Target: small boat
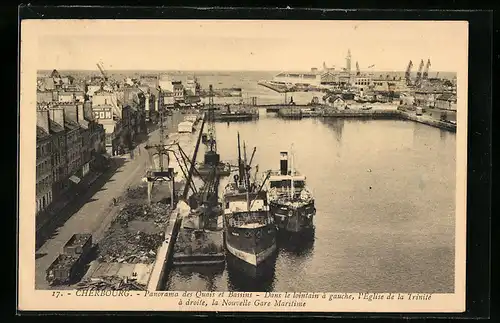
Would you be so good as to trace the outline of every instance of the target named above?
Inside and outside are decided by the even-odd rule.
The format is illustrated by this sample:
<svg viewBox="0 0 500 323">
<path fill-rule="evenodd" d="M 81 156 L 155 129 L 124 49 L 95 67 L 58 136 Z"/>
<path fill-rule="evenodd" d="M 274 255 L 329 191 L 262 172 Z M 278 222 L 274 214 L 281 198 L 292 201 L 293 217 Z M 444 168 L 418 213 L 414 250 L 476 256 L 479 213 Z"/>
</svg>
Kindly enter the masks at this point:
<svg viewBox="0 0 500 323">
<path fill-rule="evenodd" d="M 274 218 L 278 229 L 293 232 L 300 232 L 304 230 L 313 228 L 313 218 L 316 213 L 315 200 L 311 191 L 307 188 L 306 177 L 295 170 L 292 162 L 289 170 L 288 164 L 288 152 L 280 152 L 280 169 L 268 172 L 269 178 L 267 185 L 267 189 L 270 211 Z"/>
</svg>

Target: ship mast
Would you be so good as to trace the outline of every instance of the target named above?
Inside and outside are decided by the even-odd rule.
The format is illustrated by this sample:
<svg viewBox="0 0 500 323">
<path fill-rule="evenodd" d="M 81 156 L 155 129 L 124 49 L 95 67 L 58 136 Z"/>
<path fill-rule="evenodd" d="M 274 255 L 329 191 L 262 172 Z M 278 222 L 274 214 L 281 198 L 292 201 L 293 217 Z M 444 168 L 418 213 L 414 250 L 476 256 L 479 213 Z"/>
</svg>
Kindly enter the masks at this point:
<svg viewBox="0 0 500 323">
<path fill-rule="evenodd" d="M 245 170 L 244 168 L 245 183 L 246 191 L 247 209 L 249 213 L 250 211 L 250 200 L 249 193 L 250 189 L 248 171 L 246 168 L 247 168 L 247 164 L 246 147 L 245 142 L 243 142 L 244 160 Z"/>
<path fill-rule="evenodd" d="M 294 196 L 294 168 L 293 161 L 294 163 L 293 148 L 293 144 L 291 148 L 290 161 L 290 166 L 291 172 L 290 170 L 291 178 L 291 197 L 293 200 Z"/>
<path fill-rule="evenodd" d="M 242 185 L 243 178 L 244 174 L 244 171 L 242 163 L 241 155 L 240 140 L 240 136 L 238 131 L 238 160 L 239 178 L 239 183 L 236 184 Z"/>
</svg>

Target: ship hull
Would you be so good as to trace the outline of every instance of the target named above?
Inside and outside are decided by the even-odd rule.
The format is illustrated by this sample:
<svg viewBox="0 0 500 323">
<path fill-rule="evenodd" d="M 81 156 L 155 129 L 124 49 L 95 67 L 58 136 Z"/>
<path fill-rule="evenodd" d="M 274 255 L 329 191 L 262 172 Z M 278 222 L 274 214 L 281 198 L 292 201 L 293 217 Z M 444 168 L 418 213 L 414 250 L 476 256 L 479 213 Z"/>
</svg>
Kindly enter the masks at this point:
<svg viewBox="0 0 500 323">
<path fill-rule="evenodd" d="M 316 211 L 315 207 L 313 202 L 306 204 L 297 208 L 291 207 L 286 205 L 282 205 L 275 202 L 270 202 L 270 211 L 275 220 L 276 225 L 279 230 L 282 230 L 295 233 L 314 228 L 314 222 L 313 222 Z"/>
<path fill-rule="evenodd" d="M 267 259 L 273 255 L 277 249 L 276 242 L 276 230 L 274 225 L 269 225 L 256 229 L 250 229 L 233 227 L 229 227 L 226 221 L 225 226 L 225 244 L 228 253 L 252 266 L 259 266 Z"/>
<path fill-rule="evenodd" d="M 252 290 L 259 291 L 259 289 L 268 289 L 261 286 L 255 286 L 257 282 L 263 285 L 273 280 L 275 275 L 275 267 L 277 256 L 277 252 L 273 253 L 273 255 L 269 257 L 257 266 L 252 265 L 228 252 L 226 256 L 226 266 L 230 281 L 240 289 L 245 290 Z"/>
<path fill-rule="evenodd" d="M 219 164 L 216 169 L 216 173 L 218 176 L 225 177 L 229 176 L 231 173 L 231 167 L 227 165 L 223 164 Z M 197 171 L 200 176 L 206 176 L 210 175 L 212 171 L 212 166 L 201 165 L 195 169 L 197 170 Z"/>
<path fill-rule="evenodd" d="M 232 247 L 230 243 L 226 243 L 226 247 L 229 253 L 235 257 L 253 266 L 259 266 L 267 259 L 272 255 L 273 255 L 277 248 L 275 243 L 259 253 L 248 252 Z"/>
</svg>

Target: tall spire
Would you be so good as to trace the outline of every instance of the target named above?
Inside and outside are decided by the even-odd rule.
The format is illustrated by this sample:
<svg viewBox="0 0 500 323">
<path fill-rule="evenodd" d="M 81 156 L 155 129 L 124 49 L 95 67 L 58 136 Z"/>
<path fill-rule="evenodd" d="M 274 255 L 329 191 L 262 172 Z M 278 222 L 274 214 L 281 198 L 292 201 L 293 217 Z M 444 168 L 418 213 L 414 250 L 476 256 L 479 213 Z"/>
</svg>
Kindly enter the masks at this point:
<svg viewBox="0 0 500 323">
<path fill-rule="evenodd" d="M 349 48 L 348 51 L 346 59 L 346 71 L 350 73 L 351 69 L 351 53 Z"/>
</svg>

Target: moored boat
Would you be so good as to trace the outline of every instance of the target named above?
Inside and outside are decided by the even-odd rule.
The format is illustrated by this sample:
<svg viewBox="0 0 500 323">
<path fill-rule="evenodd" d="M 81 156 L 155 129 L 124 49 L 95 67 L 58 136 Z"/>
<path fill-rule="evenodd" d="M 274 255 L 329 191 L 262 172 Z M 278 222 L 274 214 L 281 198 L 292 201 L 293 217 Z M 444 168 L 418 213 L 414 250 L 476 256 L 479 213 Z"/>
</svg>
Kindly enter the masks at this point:
<svg viewBox="0 0 500 323">
<path fill-rule="evenodd" d="M 280 170 L 272 170 L 268 172 L 267 190 L 270 212 L 274 218 L 278 229 L 290 232 L 300 232 L 304 230 L 313 228 L 313 220 L 316 213 L 315 200 L 312 192 L 308 189 L 305 176 L 301 174 L 292 167 L 288 168 L 288 152 L 280 152 Z"/>
<path fill-rule="evenodd" d="M 269 207 L 267 199 L 267 193 L 262 189 L 263 185 L 256 182 L 251 183 L 249 171 L 251 167 L 246 164 L 246 151 L 244 147 L 245 157 L 243 161 L 239 158 L 239 175 L 235 175 L 233 179 L 225 188 L 223 200 L 225 241 L 227 251 L 232 255 L 250 265 L 255 266 L 259 266 L 267 259 L 273 255 L 276 250 L 276 229 L 273 218 L 269 212 Z M 241 157 L 239 146 L 239 134 L 238 136 L 238 147 L 239 155 Z"/>
</svg>

